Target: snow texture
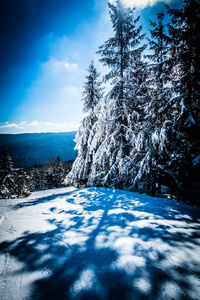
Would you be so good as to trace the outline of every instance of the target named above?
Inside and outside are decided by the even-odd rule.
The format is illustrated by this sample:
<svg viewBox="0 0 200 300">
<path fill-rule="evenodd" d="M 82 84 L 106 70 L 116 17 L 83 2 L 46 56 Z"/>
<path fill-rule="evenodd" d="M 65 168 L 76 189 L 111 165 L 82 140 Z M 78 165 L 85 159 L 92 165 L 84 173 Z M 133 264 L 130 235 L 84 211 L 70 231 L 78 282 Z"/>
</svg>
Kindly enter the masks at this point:
<svg viewBox="0 0 200 300">
<path fill-rule="evenodd" d="M 200 209 L 183 203 L 166 199 L 159 199 L 114 189 L 99 188 L 76 189 L 70 187 L 34 193 L 26 199 L 7 199 L 0 202 L 0 300 L 45 299 L 121 299 L 160 299 L 200 299 L 200 255 Z"/>
</svg>

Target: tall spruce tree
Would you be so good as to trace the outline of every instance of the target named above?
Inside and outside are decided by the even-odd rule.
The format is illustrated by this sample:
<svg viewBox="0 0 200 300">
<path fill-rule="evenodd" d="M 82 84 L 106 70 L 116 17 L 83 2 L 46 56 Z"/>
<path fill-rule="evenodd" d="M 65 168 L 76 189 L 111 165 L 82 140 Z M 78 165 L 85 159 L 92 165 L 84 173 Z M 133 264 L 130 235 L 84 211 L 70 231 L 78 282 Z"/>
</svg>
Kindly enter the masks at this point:
<svg viewBox="0 0 200 300">
<path fill-rule="evenodd" d="M 64 169 L 63 164 L 59 156 L 56 156 L 58 157 L 54 160 L 53 173 L 53 179 L 54 187 L 59 187 L 57 188 L 61 187 L 64 181 Z"/>
<path fill-rule="evenodd" d="M 88 72 L 84 86 L 82 101 L 83 101 L 83 111 L 88 113 L 88 116 L 83 119 L 76 135 L 75 141 L 77 146 L 74 148 L 78 150 L 78 156 L 73 164 L 71 172 L 68 175 L 66 179 L 66 183 L 76 185 L 76 186 L 87 185 L 88 176 L 92 162 L 93 156 L 93 152 L 91 148 L 91 144 L 94 133 L 92 129 L 95 124 L 97 120 L 98 109 L 98 105 L 103 95 L 102 83 L 100 79 L 100 73 L 98 73 L 93 61 L 92 61 L 87 70 Z"/>
<path fill-rule="evenodd" d="M 149 39 L 149 43 L 151 54 L 146 56 L 149 60 L 149 65 L 148 67 L 149 73 L 146 80 L 148 81 L 148 96 L 146 93 L 146 113 L 139 136 L 143 138 L 143 143 L 137 149 L 137 155 L 139 158 L 136 169 L 137 169 L 137 175 L 134 182 L 142 182 L 144 190 L 145 188 L 149 194 L 155 195 L 157 182 L 159 193 L 161 193 L 161 179 L 165 170 L 165 164 L 167 157 L 167 151 L 166 144 L 168 127 L 167 114 L 164 109 L 170 98 L 171 94 L 170 80 L 168 68 L 168 48 L 169 39 L 166 33 L 166 29 L 163 21 L 165 15 L 161 12 L 157 14 L 157 20 L 153 22 L 150 19 L 151 31 L 150 29 L 151 38 Z"/>
<path fill-rule="evenodd" d="M 171 72 L 173 75 L 174 95 L 169 104 L 171 107 L 171 115 L 173 119 L 171 118 L 173 141 L 172 146 L 173 158 L 171 161 L 171 169 L 178 179 L 180 181 L 185 185 L 190 185 L 190 200 L 193 196 L 193 182 L 199 177 L 196 164 L 194 169 L 194 163 L 200 152 L 200 142 L 199 138 L 200 134 L 200 54 L 200 4 L 199 0 L 184 0 L 182 9 L 170 9 L 168 6 L 168 11 L 171 16 L 171 22 L 168 26 L 171 40 Z"/>
<path fill-rule="evenodd" d="M 199 32 L 200 24 L 200 4 L 199 0 L 184 0 L 182 9 L 170 9 L 168 6 L 168 11 L 171 16 L 171 24 L 168 24 L 171 41 L 171 55 L 172 67 L 175 73 L 174 80 L 176 96 L 175 101 L 180 103 L 181 107 L 180 123 L 184 128 L 188 128 L 199 125 L 200 104 L 200 100 L 199 96 L 200 92 L 200 30 Z"/>
<path fill-rule="evenodd" d="M 144 49 L 144 46 L 139 46 L 144 37 L 144 34 L 141 34 L 142 26 L 137 26 L 140 17 L 135 18 L 135 13 L 134 9 L 129 8 L 124 5 L 121 0 L 117 0 L 115 5 L 109 3 L 109 12 L 111 20 L 114 33 L 113 37 L 108 39 L 103 45 L 99 47 L 100 51 L 96 52 L 102 56 L 99 60 L 105 65 L 111 68 L 111 70 L 105 77 L 106 82 L 111 79 L 114 86 L 110 95 L 110 96 L 115 98 L 119 109 L 124 105 L 124 93 L 126 89 L 125 80 L 126 75 L 129 70 L 131 61 L 134 59 L 135 60 L 139 57 Z M 120 113 L 119 118 L 123 118 Z"/>
<path fill-rule="evenodd" d="M 0 159 L 0 185 L 1 195 L 4 197 L 10 197 L 15 194 L 17 194 L 16 189 L 17 191 L 17 186 L 15 180 L 15 175 L 12 158 L 10 157 L 9 153 L 5 151 L 1 154 Z"/>
<path fill-rule="evenodd" d="M 111 80 L 113 86 L 111 90 L 105 98 L 101 105 L 102 109 L 100 116 L 97 122 L 93 142 L 95 146 L 94 157 L 88 182 L 89 185 L 98 185 L 113 186 L 121 188 L 130 184 L 131 172 L 133 160 L 130 156 L 131 152 L 130 133 L 131 119 L 135 118 L 137 98 L 141 84 L 139 81 L 140 73 L 136 81 L 133 75 L 141 70 L 141 56 L 145 46 L 140 45 L 145 35 L 141 34 L 142 27 L 137 25 L 140 18 L 135 18 L 134 10 L 124 6 L 121 1 L 117 0 L 115 5 L 109 3 L 109 11 L 114 33 L 113 37 L 108 39 L 100 48 L 98 52 L 101 56 L 100 60 L 103 64 L 108 66 L 111 70 L 105 77 L 106 81 Z M 131 90 L 134 98 L 131 97 Z"/>
<path fill-rule="evenodd" d="M 163 108 L 165 107 L 169 100 L 171 96 L 170 88 L 169 63 L 169 38 L 166 33 L 166 27 L 164 23 L 164 13 L 161 12 L 157 14 L 157 22 L 149 20 L 151 28 L 150 33 L 151 35 L 151 39 L 149 39 L 150 50 L 152 51 L 152 54 L 147 56 L 150 60 L 150 64 L 149 67 L 151 74 L 150 73 L 151 78 L 149 87 L 150 89 L 150 94 L 151 102 L 150 100 L 149 110 L 151 114 L 152 123 L 156 122 L 157 126 L 161 124 L 165 121 L 166 117 L 164 114 Z"/>
<path fill-rule="evenodd" d="M 0 197 L 6 198 L 11 197 L 25 197 L 29 195 L 30 194 L 29 187 L 29 177 L 24 170 L 25 169 L 19 169 L 15 170 L 14 168 L 12 159 L 9 154 L 6 151 L 0 155 Z"/>
</svg>

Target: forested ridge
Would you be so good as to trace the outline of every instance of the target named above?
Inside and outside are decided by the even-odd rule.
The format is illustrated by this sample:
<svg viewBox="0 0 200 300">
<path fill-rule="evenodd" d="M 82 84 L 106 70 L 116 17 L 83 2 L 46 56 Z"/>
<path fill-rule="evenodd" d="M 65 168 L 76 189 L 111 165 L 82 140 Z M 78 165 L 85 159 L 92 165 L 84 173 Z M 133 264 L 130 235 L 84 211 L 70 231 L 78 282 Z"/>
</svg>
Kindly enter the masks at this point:
<svg viewBox="0 0 200 300">
<path fill-rule="evenodd" d="M 121 1 L 117 0 L 115 4 L 108 4 L 109 12 L 114 34 L 98 50 L 102 64 L 108 67 L 110 71 L 103 77 L 98 73 L 93 60 L 87 69 L 88 73 L 83 88 L 83 106 L 87 115 L 82 121 L 76 136 L 76 147 L 78 154 L 71 171 L 66 179 L 67 183 L 78 187 L 89 186 L 102 186 L 133 190 L 143 192 L 154 196 L 163 194 L 163 186 L 172 195 L 177 196 L 193 203 L 198 203 L 200 187 L 200 57 L 200 0 L 184 0 L 182 8 L 174 9 L 166 6 L 167 14 L 171 19 L 167 24 L 164 11 L 158 12 L 155 20 L 150 20 L 150 34 L 145 34 L 140 23 L 140 18 L 135 16 L 135 10 L 124 6 Z M 110 91 L 105 93 L 103 89 L 103 82 L 110 82 Z"/>
<path fill-rule="evenodd" d="M 36 163 L 37 164 L 44 164 L 47 160 L 52 159 L 58 156 L 60 157 L 62 161 L 72 160 L 76 158 L 77 154 L 77 151 L 74 151 L 75 144 L 74 140 L 76 131 L 71 132 L 37 133 L 10 134 L 0 134 L 0 155 L 5 151 L 9 153 L 13 160 L 14 168 L 26 168 L 32 166 Z"/>
</svg>

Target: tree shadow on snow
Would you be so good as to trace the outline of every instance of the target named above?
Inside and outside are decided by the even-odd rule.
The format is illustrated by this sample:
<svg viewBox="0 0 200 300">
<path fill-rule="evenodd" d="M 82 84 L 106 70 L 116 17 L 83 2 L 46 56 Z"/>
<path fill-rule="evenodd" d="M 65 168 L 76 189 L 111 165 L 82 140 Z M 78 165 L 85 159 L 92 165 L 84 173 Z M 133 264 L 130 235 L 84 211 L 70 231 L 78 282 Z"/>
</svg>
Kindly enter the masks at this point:
<svg viewBox="0 0 200 300">
<path fill-rule="evenodd" d="M 54 225 L 55 229 L 36 233 L 26 232 L 18 239 L 10 242 L 6 241 L 0 244 L 0 251 L 8 253 L 24 264 L 24 272 L 31 272 L 40 271 L 44 276 L 34 282 L 30 299 L 41 299 L 45 300 L 62 299 L 167 299 L 186 299 L 198 297 L 198 276 L 200 276 L 200 262 L 194 254 L 199 249 L 200 243 L 199 225 L 198 215 L 200 210 L 170 200 L 147 197 L 112 189 L 98 188 L 81 189 L 69 193 L 51 196 L 41 199 L 32 200 L 30 205 L 35 205 L 56 199 L 56 197 L 66 197 L 66 203 L 70 204 L 70 209 L 53 206 L 48 210 L 53 213 L 53 218 L 49 218 L 48 222 Z M 17 205 L 16 210 L 29 205 L 28 202 Z"/>
<path fill-rule="evenodd" d="M 17 210 L 17 209 L 31 206 L 35 206 L 39 204 L 48 202 L 53 201 L 58 197 L 60 198 L 65 197 L 66 197 L 72 193 L 71 191 L 63 193 L 57 194 L 55 196 L 54 191 L 52 188 L 52 195 L 49 195 L 45 197 L 40 197 L 28 200 L 28 201 L 16 204 L 13 208 Z M 45 193 L 45 190 L 44 191 Z"/>
</svg>

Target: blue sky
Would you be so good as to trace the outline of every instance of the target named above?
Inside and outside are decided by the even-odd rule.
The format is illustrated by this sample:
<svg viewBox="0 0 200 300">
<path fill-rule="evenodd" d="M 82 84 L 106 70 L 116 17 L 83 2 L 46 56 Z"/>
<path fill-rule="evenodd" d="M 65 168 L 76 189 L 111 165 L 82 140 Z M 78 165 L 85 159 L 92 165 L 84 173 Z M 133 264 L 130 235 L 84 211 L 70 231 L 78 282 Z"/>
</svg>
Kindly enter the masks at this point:
<svg viewBox="0 0 200 300">
<path fill-rule="evenodd" d="M 76 0 L 72 1 L 64 0 L 1 0 L 0 33 L 0 71 L 1 75 L 0 86 L 0 133 L 47 132 L 56 132 L 77 130 L 79 123 L 83 117 L 81 96 L 83 83 L 87 73 L 86 69 L 93 58 L 100 73 L 105 73 L 104 67 L 98 63 L 99 56 L 95 53 L 98 49 L 112 34 L 112 28 L 108 12 L 107 0 Z M 142 14 L 141 21 L 145 31 L 148 26 L 148 18 L 153 19 L 159 9 L 164 6 L 164 2 L 158 2 L 154 0 L 124 0 L 128 5 L 136 7 L 137 13 Z M 174 4 L 173 0 L 165 0 L 170 4 Z"/>
</svg>

